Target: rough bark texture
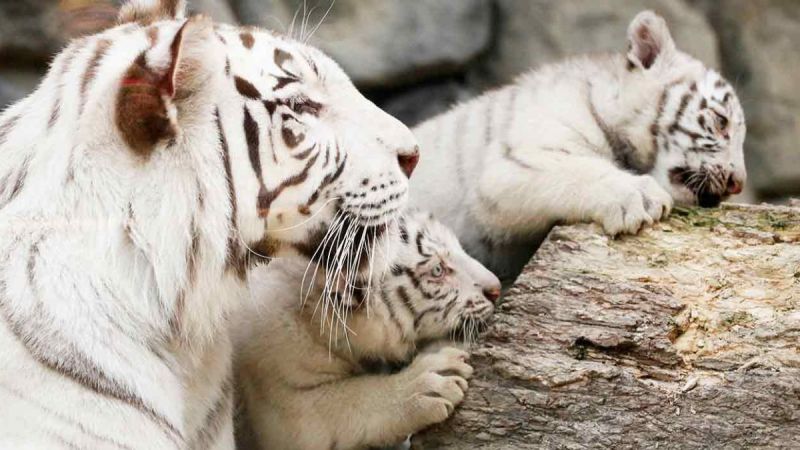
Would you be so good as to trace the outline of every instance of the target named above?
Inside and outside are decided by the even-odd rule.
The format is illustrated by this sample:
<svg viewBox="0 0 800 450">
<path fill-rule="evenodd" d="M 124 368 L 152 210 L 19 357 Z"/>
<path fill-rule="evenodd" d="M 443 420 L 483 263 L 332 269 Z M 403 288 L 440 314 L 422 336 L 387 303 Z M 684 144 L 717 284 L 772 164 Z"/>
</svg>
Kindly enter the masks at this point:
<svg viewBox="0 0 800 450">
<path fill-rule="evenodd" d="M 556 228 L 500 306 L 494 326 L 472 354 L 476 372 L 466 399 L 451 420 L 414 438 L 413 449 L 641 448 L 800 448 L 800 208 L 728 205 L 718 210 L 677 210 L 669 221 L 635 236 L 613 240 L 599 234 L 593 226 Z"/>
</svg>

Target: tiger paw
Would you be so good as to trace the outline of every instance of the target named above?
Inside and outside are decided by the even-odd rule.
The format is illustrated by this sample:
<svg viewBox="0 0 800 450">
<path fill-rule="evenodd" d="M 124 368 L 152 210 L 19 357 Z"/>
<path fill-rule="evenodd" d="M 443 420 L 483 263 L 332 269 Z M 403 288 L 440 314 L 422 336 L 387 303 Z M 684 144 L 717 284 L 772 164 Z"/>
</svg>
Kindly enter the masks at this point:
<svg viewBox="0 0 800 450">
<path fill-rule="evenodd" d="M 604 184 L 601 188 L 599 194 L 601 198 L 597 205 L 593 218 L 595 222 L 599 223 L 607 234 L 614 236 L 621 234 L 636 234 L 643 228 L 668 216 L 673 204 L 672 197 L 650 175 L 616 178 Z"/>
<path fill-rule="evenodd" d="M 467 352 L 451 347 L 444 347 L 435 352 L 420 354 L 405 371 L 409 381 L 407 385 L 408 411 L 408 419 L 413 424 L 417 431 L 428 426 L 444 421 L 452 414 L 455 408 L 463 399 L 468 386 L 468 380 L 473 372 L 473 368 L 466 362 L 469 356 Z"/>
</svg>

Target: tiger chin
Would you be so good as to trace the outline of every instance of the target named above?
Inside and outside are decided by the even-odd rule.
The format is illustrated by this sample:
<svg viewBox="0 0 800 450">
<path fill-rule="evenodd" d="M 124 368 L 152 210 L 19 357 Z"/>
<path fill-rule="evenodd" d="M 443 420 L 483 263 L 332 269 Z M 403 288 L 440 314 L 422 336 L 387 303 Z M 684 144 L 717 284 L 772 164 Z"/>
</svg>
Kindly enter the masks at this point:
<svg viewBox="0 0 800 450">
<path fill-rule="evenodd" d="M 473 340 L 493 312 L 500 290 L 499 280 L 462 250 L 454 234 L 424 212 L 411 212 L 389 228 L 375 243 L 373 265 L 358 269 L 358 277 L 348 282 L 322 281 L 328 269 L 310 259 L 276 261 L 267 268 L 256 268 L 251 275 L 252 308 L 244 313 L 236 337 L 236 383 L 243 413 L 237 419 L 237 443 L 243 448 L 317 450 L 366 448 L 396 444 L 423 428 L 447 419 L 463 398 L 473 368 L 467 362 L 468 354 L 446 338 Z M 403 367 L 392 374 L 374 369 L 388 366 Z M 421 345 L 437 341 L 419 352 Z"/>
<path fill-rule="evenodd" d="M 456 231 L 465 248 L 508 283 L 512 281 L 553 226 L 581 222 L 598 222 L 608 235 L 633 234 L 668 215 L 674 204 L 712 207 L 742 190 L 746 180 L 743 147 L 746 131 L 744 114 L 734 89 L 720 74 L 677 49 L 664 19 L 647 10 L 635 16 L 628 29 L 627 52 L 617 54 L 582 56 L 539 68 L 519 78 L 514 84 L 495 90 L 428 121 L 414 129 L 425 153 L 412 182 L 412 204 L 432 211 Z"/>
<path fill-rule="evenodd" d="M 201 16 L 186 18 L 184 0 L 131 0 L 124 3 L 117 26 L 73 41 L 56 56 L 37 90 L 0 114 L 0 402 L 0 448 L 234 449 L 229 319 L 246 299 L 247 266 L 260 256 L 273 257 L 322 244 L 317 231 L 343 220 L 370 231 L 387 224 L 406 203 L 408 179 L 417 161 L 416 139 L 407 128 L 363 97 L 338 65 L 320 51 L 294 39 L 257 28 L 217 24 Z M 354 236 L 333 234 L 342 245 Z"/>
</svg>

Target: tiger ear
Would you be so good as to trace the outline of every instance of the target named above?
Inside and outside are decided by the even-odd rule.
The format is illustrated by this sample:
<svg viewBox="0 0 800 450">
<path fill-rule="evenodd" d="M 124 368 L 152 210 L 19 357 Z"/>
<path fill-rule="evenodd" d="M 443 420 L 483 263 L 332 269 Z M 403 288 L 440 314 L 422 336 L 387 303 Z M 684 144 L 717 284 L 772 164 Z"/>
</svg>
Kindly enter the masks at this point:
<svg viewBox="0 0 800 450">
<path fill-rule="evenodd" d="M 186 0 L 128 0 L 120 9 L 118 20 L 119 24 L 134 22 L 148 24 L 159 20 L 182 19 L 186 17 Z"/>
<path fill-rule="evenodd" d="M 642 11 L 634 18 L 628 29 L 628 50 L 627 57 L 630 69 L 637 68 L 647 70 L 654 66 L 658 61 L 675 52 L 675 45 L 665 20 L 651 11 Z"/>
<path fill-rule="evenodd" d="M 208 60 L 213 59 L 214 51 L 210 46 L 213 41 L 213 25 L 208 18 L 198 16 L 186 21 L 170 38 L 157 41 L 153 48 L 140 54 L 123 75 L 116 104 L 116 119 L 118 127 L 125 141 L 135 152 L 147 156 L 160 141 L 177 136 L 181 101 L 195 95 L 203 89 L 211 72 L 206 66 Z"/>
</svg>

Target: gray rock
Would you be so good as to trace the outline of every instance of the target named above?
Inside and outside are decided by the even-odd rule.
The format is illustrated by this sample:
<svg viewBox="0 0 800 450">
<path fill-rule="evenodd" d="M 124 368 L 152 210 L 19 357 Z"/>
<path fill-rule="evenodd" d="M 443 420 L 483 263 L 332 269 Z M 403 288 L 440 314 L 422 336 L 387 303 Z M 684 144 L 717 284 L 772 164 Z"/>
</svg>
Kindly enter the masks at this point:
<svg viewBox="0 0 800 450">
<path fill-rule="evenodd" d="M 679 48 L 699 58 L 714 67 L 718 66 L 718 53 L 715 35 L 701 10 L 690 5 L 681 0 L 567 0 L 497 0 L 499 11 L 497 45 L 485 62 L 483 76 L 489 85 L 503 84 L 530 68 L 561 59 L 566 56 L 590 52 L 621 51 L 626 48 L 626 32 L 629 23 L 640 10 L 651 9 L 665 17 Z"/>
<path fill-rule="evenodd" d="M 462 69 L 489 45 L 491 33 L 491 5 L 489 0 L 466 0 L 452 1 L 430 0 L 401 1 L 391 0 L 337 0 L 324 22 L 311 37 L 310 42 L 324 50 L 342 65 L 346 72 L 362 87 L 382 87 L 397 86 L 419 80 L 429 76 L 453 73 Z M 233 0 L 232 3 L 241 22 L 260 25 L 280 31 L 291 31 L 302 40 L 319 23 L 329 4 L 325 1 L 319 2 L 315 10 L 309 14 L 303 14 L 303 0 Z M 304 28 L 303 17 L 311 17 Z M 297 11 L 294 27 L 290 25 Z"/>
<path fill-rule="evenodd" d="M 7 0 L 0 2 L 0 59 L 5 67 L 9 67 L 8 61 L 22 61 L 40 63 L 47 61 L 61 46 L 65 40 L 61 30 L 61 23 L 58 6 L 58 2 L 50 0 Z"/>
<path fill-rule="evenodd" d="M 231 24 L 236 24 L 238 21 L 229 4 L 223 0 L 189 0 L 189 5 L 190 13 L 202 13 L 207 15 L 217 22 Z"/>
<path fill-rule="evenodd" d="M 716 2 L 707 2 L 707 6 L 712 23 L 718 31 L 725 73 L 736 85 L 746 113 L 748 129 L 746 149 L 749 178 L 758 195 L 768 199 L 800 194 L 800 90 L 796 89 L 800 69 L 800 1 L 729 0 L 724 8 L 719 8 Z"/>
<path fill-rule="evenodd" d="M 0 68 L 0 111 L 33 91 L 41 78 L 42 74 L 39 70 L 32 68 L 16 68 L 12 69 L 6 68 Z"/>
<path fill-rule="evenodd" d="M 413 88 L 379 101 L 378 105 L 384 110 L 409 126 L 414 126 L 431 117 L 445 112 L 458 103 L 468 100 L 479 93 L 463 83 L 455 81 L 444 81 Z"/>
</svg>

